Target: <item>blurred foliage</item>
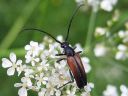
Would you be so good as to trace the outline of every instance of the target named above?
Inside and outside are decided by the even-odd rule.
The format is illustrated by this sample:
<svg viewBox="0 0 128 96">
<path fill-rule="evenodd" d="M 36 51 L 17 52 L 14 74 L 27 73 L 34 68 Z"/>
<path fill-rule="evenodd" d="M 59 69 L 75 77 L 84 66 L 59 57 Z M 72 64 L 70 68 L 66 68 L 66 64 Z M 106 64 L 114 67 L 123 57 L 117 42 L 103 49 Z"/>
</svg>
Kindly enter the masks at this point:
<svg viewBox="0 0 128 96">
<path fill-rule="evenodd" d="M 22 1 L 16 0 L 0 0 L 0 43 L 2 43 L 5 38 L 10 31 L 15 31 L 18 33 L 15 37 L 12 35 L 7 39 L 10 40 L 10 38 L 14 38 L 14 41 L 12 41 L 11 45 L 6 48 L 0 49 L 0 59 L 3 57 L 8 57 L 9 55 L 10 50 L 11 50 L 17 53 L 18 57 L 22 57 L 24 53 L 23 48 L 24 46 L 30 42 L 30 40 L 35 40 L 33 41 L 41 42 L 44 35 L 41 34 L 36 32 L 20 32 L 21 29 L 26 28 L 38 28 L 43 29 L 54 35 L 54 36 L 61 35 L 66 36 L 67 26 L 70 18 L 73 12 L 76 7 L 76 4 L 74 0 L 20 0 Z M 120 64 L 116 64 L 116 61 L 110 60 L 112 59 L 108 56 L 107 56 L 103 58 L 98 58 L 94 57 L 92 53 L 88 55 L 91 60 L 92 68 L 92 72 L 88 74 L 89 80 L 90 81 L 94 82 L 95 86 L 95 87 L 92 93 L 92 96 L 100 96 L 105 88 L 106 84 L 114 84 L 118 86 L 118 85 L 123 84 L 128 84 L 127 80 L 128 76 L 127 75 L 128 71 L 126 62 L 120 62 L 122 63 L 124 67 L 121 67 Z M 72 45 L 79 42 L 80 43 L 84 46 L 86 40 L 86 36 L 88 28 L 89 20 L 91 12 L 87 11 L 88 12 L 79 12 L 73 21 L 70 34 L 69 39 Z M 0 68 L 0 96 L 17 96 L 17 88 L 14 88 L 13 85 L 15 82 L 19 82 L 18 78 L 12 77 L 11 78 L 6 75 L 6 70 L 2 68 Z M 113 32 L 117 32 L 118 29 L 123 28 L 124 21 L 125 22 L 128 18 L 128 13 L 127 8 L 128 1 L 126 0 L 119 0 L 117 7 L 121 12 L 121 17 L 118 23 L 114 28 L 113 26 Z M 111 17 L 112 13 L 109 13 L 101 11 L 97 14 L 96 24 L 95 26 L 105 25 L 107 20 Z M 36 94 L 30 92 L 30 96 L 36 96 Z M 115 68 L 115 73 L 110 73 L 114 70 Z M 5 42 L 9 42 L 11 41 L 7 41 Z M 92 44 L 95 43 L 94 41 Z"/>
</svg>

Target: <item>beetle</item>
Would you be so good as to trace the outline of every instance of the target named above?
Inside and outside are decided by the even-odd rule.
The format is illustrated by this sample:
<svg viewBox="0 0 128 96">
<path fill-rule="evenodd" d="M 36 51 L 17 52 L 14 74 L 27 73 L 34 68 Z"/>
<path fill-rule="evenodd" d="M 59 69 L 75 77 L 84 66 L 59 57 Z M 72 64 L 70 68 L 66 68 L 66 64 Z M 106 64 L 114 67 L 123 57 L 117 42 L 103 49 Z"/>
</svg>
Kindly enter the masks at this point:
<svg viewBox="0 0 128 96">
<path fill-rule="evenodd" d="M 69 33 L 72 22 L 74 17 L 78 11 L 81 6 L 83 6 L 83 4 L 79 6 L 78 6 L 74 12 L 69 22 L 67 33 L 66 37 L 64 42 L 61 42 L 57 40 L 57 39 L 47 32 L 46 31 L 34 28 L 25 29 L 23 30 L 28 30 L 32 31 L 33 30 L 44 33 L 51 37 L 53 39 L 60 44 L 61 48 L 63 48 L 64 52 L 65 53 L 57 54 L 56 55 L 56 56 L 60 56 L 64 55 L 67 57 L 65 58 L 61 58 L 56 61 L 59 62 L 62 60 L 67 60 L 67 63 L 69 67 L 69 71 L 71 76 L 71 81 L 67 82 L 67 83 L 60 87 L 58 88 L 60 88 L 68 84 L 69 83 L 70 83 L 74 82 L 74 78 L 79 89 L 80 87 L 80 89 L 85 88 L 83 87 L 87 85 L 87 78 L 83 64 L 81 60 L 80 55 L 81 51 L 77 52 L 75 52 L 75 48 L 77 47 L 73 48 L 69 45 L 69 44 L 67 40 L 68 40 Z"/>
</svg>

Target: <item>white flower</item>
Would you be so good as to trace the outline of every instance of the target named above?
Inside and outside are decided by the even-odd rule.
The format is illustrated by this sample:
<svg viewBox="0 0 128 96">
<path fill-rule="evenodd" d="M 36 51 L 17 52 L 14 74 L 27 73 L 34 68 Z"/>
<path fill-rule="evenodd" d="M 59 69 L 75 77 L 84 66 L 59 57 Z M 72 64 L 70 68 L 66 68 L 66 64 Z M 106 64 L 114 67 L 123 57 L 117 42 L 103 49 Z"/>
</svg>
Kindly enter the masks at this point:
<svg viewBox="0 0 128 96">
<path fill-rule="evenodd" d="M 27 96 L 27 91 L 30 90 L 34 91 L 38 93 L 38 96 L 61 96 L 66 94 L 66 96 L 76 96 L 76 95 L 78 92 L 76 88 L 77 88 L 77 84 L 74 82 L 75 83 L 71 83 L 66 86 L 62 87 L 63 85 L 70 81 L 71 81 L 71 79 L 68 66 L 67 63 L 67 61 L 60 61 L 60 64 L 56 63 L 56 59 L 54 58 L 61 58 L 54 55 L 60 53 L 64 50 L 60 47 L 60 44 L 52 41 L 52 39 L 46 38 L 45 39 L 43 43 L 39 44 L 36 42 L 32 41 L 31 40 L 30 45 L 26 45 L 25 50 L 27 50 L 25 57 L 26 64 L 20 64 L 23 62 L 20 60 L 16 61 L 16 55 L 13 53 L 10 54 L 10 60 L 9 60 L 5 58 L 2 59 L 2 66 L 5 68 L 9 68 L 7 73 L 10 75 L 13 75 L 16 69 L 18 73 L 18 77 L 22 72 L 21 83 L 15 83 L 14 87 L 20 87 L 18 93 L 19 96 Z M 89 72 L 91 69 L 91 67 L 89 63 L 89 59 L 87 57 L 83 57 L 80 59 L 82 59 L 86 72 Z M 77 49 L 75 51 L 81 51 L 84 49 L 79 45 L 81 44 L 76 44 Z M 58 40 L 62 42 L 63 40 L 62 36 L 58 36 L 57 39 Z M 90 86 L 88 86 L 86 90 L 91 91 Z M 57 88 L 61 87 L 63 88 L 59 89 Z M 14 69 L 10 71 L 9 69 Z M 87 96 L 89 96 L 88 94 Z"/>
<path fill-rule="evenodd" d="M 18 92 L 18 95 L 21 96 L 27 96 L 27 91 L 30 87 L 31 89 L 32 83 L 30 79 L 31 78 L 23 77 L 22 77 L 21 80 L 22 83 L 17 83 L 13 86 L 17 87 L 21 87 Z"/>
<path fill-rule="evenodd" d="M 85 4 L 85 0 L 75 0 L 78 5 Z"/>
<path fill-rule="evenodd" d="M 10 53 L 10 60 L 6 59 L 8 58 L 3 58 L 2 61 L 2 67 L 5 68 L 9 68 L 7 71 L 7 75 L 12 76 L 10 75 L 14 75 L 15 71 L 15 69 L 17 69 L 19 65 L 23 64 L 22 63 L 22 60 L 16 60 L 16 55 L 14 53 Z"/>
<path fill-rule="evenodd" d="M 101 27 L 97 27 L 95 31 L 95 36 L 101 36 L 106 35 L 104 34 L 108 31 L 106 29 Z"/>
<path fill-rule="evenodd" d="M 57 56 L 55 56 L 58 52 L 56 49 L 57 45 L 56 47 L 53 43 L 53 45 L 51 44 L 49 44 L 49 54 L 51 58 L 55 58 Z"/>
<path fill-rule="evenodd" d="M 45 96 L 46 89 L 44 88 L 43 87 L 39 93 L 38 91 L 38 96 Z"/>
<path fill-rule="evenodd" d="M 124 31 L 122 30 L 118 32 L 119 37 L 122 39 L 123 43 L 127 43 L 128 41 L 128 31 Z"/>
<path fill-rule="evenodd" d="M 116 87 L 112 85 L 108 85 L 106 90 L 104 91 L 103 92 L 103 96 L 118 96 L 117 88 Z"/>
<path fill-rule="evenodd" d="M 63 42 L 63 36 L 62 35 L 58 35 L 57 37 L 57 41 L 58 40 L 61 42 Z"/>
<path fill-rule="evenodd" d="M 126 46 L 122 44 L 121 44 L 119 45 L 118 46 L 118 50 L 122 51 L 126 51 L 127 50 L 127 46 Z"/>
<path fill-rule="evenodd" d="M 73 89 L 67 90 L 66 89 L 67 96 L 76 96 L 75 92 L 76 94 L 76 87 L 71 88 Z"/>
<path fill-rule="evenodd" d="M 93 11 L 96 12 L 101 8 L 102 9 L 105 11 L 109 12 L 113 10 L 113 8 L 117 3 L 118 0 L 75 0 L 78 5 L 83 4 L 87 4 L 84 6 L 88 6 L 87 5 L 92 7 Z"/>
<path fill-rule="evenodd" d="M 96 57 L 100 57 L 105 56 L 107 52 L 107 48 L 102 44 L 97 44 L 94 49 L 94 53 Z"/>
<path fill-rule="evenodd" d="M 117 4 L 117 0 L 102 0 L 100 4 L 101 9 L 102 9 L 109 12 L 112 11 L 114 5 L 115 6 Z"/>
<path fill-rule="evenodd" d="M 81 51 L 83 51 L 83 49 L 79 43 L 78 43 L 76 44 L 75 45 L 76 49 L 75 50 L 76 52 Z"/>
<path fill-rule="evenodd" d="M 22 72 L 26 69 L 27 66 L 25 64 L 23 65 L 19 65 L 21 66 L 17 67 L 18 75 L 18 77 L 21 73 Z"/>
<path fill-rule="evenodd" d="M 31 41 L 30 44 L 31 45 L 26 45 L 25 47 L 25 51 L 26 49 L 28 54 L 33 56 L 34 57 L 39 55 L 40 48 L 38 44 L 38 42 Z"/>
<path fill-rule="evenodd" d="M 82 58 L 82 62 L 86 73 L 89 73 L 91 69 L 91 67 L 89 63 L 89 59 L 86 57 L 82 57 L 81 60 Z"/>
<path fill-rule="evenodd" d="M 39 57 L 34 57 L 28 54 L 25 55 L 26 61 L 26 63 L 31 63 L 32 66 L 36 66 L 34 65 L 40 61 Z"/>
<path fill-rule="evenodd" d="M 121 85 L 120 88 L 121 92 L 121 96 L 128 96 L 128 89 L 125 85 Z"/>
<path fill-rule="evenodd" d="M 54 94 L 56 91 L 56 89 L 54 85 L 56 85 L 53 83 L 55 83 L 53 78 L 53 81 L 51 77 L 50 79 L 46 85 L 47 90 L 45 95 L 48 96 L 54 95 Z"/>
<path fill-rule="evenodd" d="M 48 61 L 44 59 L 37 67 L 38 71 L 39 71 L 43 70 L 48 71 L 49 65 L 47 62 Z"/>
<path fill-rule="evenodd" d="M 88 93 L 90 93 L 93 88 L 94 88 L 94 84 L 92 83 L 87 83 L 87 84 L 84 88 L 84 90 Z"/>
<path fill-rule="evenodd" d="M 71 79 L 70 80 L 70 75 L 68 70 L 65 70 L 67 69 L 63 67 L 61 68 L 57 68 L 54 70 L 53 71 L 52 75 L 54 76 L 52 76 L 54 79 L 54 81 L 57 87 L 58 88 L 62 86 L 66 83 L 70 81 Z"/>
<path fill-rule="evenodd" d="M 94 12 L 97 12 L 98 11 L 98 7 L 100 3 L 100 0 L 87 0 L 88 4 L 88 5 L 92 7 Z"/>
<path fill-rule="evenodd" d="M 127 48 L 128 50 L 127 46 L 126 46 L 122 44 L 118 45 L 118 50 L 115 56 L 115 59 L 120 60 L 125 60 L 128 56 Z"/>
<path fill-rule="evenodd" d="M 115 59 L 118 60 L 125 60 L 127 56 L 126 57 L 126 53 L 122 51 L 118 51 L 115 56 Z"/>
<path fill-rule="evenodd" d="M 46 85 L 46 84 L 48 80 L 48 76 L 47 78 L 42 72 L 41 74 L 38 74 L 40 75 L 35 77 L 35 78 L 37 81 L 37 85 L 40 89 L 41 85 L 42 84 Z"/>
</svg>

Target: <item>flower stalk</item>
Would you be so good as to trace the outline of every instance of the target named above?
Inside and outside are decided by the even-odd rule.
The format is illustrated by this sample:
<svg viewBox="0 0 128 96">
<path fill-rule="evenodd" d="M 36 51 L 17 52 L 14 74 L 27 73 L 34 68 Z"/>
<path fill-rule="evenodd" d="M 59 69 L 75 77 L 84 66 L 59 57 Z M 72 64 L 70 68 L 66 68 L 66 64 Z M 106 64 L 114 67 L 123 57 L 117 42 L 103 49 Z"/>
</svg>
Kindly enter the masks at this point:
<svg viewBox="0 0 128 96">
<path fill-rule="evenodd" d="M 94 31 L 95 24 L 97 11 L 92 11 L 91 16 L 89 21 L 89 25 L 87 34 L 86 38 L 87 38 L 85 42 L 85 47 L 84 47 L 86 51 L 84 52 L 88 51 L 89 51 L 89 50 L 91 46 L 92 39 Z"/>
</svg>

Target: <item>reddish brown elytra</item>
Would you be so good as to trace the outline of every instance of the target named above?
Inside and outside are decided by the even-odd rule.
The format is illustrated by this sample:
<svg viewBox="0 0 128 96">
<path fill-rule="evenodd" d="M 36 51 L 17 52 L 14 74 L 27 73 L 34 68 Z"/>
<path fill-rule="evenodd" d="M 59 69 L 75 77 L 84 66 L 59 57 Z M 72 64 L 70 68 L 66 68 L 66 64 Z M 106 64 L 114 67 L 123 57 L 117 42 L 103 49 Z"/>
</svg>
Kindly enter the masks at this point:
<svg viewBox="0 0 128 96">
<path fill-rule="evenodd" d="M 25 30 L 33 30 L 44 33 L 51 37 L 52 38 L 61 45 L 61 49 L 62 47 L 64 51 L 64 53 L 58 54 L 55 55 L 57 56 L 66 55 L 66 58 L 61 58 L 58 60 L 56 61 L 59 62 L 62 60 L 67 60 L 68 66 L 69 66 L 69 70 L 71 77 L 72 80 L 63 85 L 63 86 L 59 87 L 60 88 L 64 86 L 69 83 L 70 83 L 74 82 L 74 78 L 75 80 L 77 85 L 80 89 L 87 85 L 87 78 L 84 67 L 83 68 L 83 64 L 81 60 L 80 55 L 81 51 L 77 52 L 75 52 L 75 48 L 72 48 L 67 41 L 69 35 L 69 31 L 71 26 L 72 21 L 78 10 L 78 9 L 82 6 L 84 5 L 80 5 L 80 6 L 78 6 L 71 18 L 69 24 L 68 28 L 67 35 L 64 42 L 61 42 L 59 41 L 50 34 L 42 30 L 34 28 L 24 29 Z"/>
</svg>

